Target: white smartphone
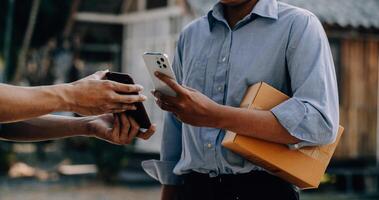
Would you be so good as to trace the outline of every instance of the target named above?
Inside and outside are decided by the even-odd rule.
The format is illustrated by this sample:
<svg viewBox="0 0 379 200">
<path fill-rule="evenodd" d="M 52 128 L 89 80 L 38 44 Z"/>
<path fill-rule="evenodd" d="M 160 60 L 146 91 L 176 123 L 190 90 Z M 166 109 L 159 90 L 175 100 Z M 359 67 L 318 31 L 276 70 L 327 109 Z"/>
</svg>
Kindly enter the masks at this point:
<svg viewBox="0 0 379 200">
<path fill-rule="evenodd" d="M 167 95 L 172 96 L 176 96 L 176 94 L 174 90 L 173 90 L 163 82 L 157 78 L 154 74 L 157 71 L 166 75 L 174 79 L 175 81 L 175 75 L 173 71 L 167 56 L 166 54 L 155 52 L 147 52 L 143 54 L 143 58 L 152 80 L 155 90 L 159 91 Z"/>
</svg>

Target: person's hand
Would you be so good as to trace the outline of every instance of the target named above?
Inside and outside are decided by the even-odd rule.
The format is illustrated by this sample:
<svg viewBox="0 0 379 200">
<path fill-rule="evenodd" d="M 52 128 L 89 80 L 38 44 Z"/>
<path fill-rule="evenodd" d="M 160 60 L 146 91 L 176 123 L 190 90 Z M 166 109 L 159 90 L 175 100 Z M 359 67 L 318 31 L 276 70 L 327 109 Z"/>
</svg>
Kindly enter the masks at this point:
<svg viewBox="0 0 379 200">
<path fill-rule="evenodd" d="M 169 96 L 162 93 L 158 91 L 154 91 L 153 94 L 156 98 L 156 102 L 161 109 L 171 112 L 182 122 L 196 126 L 200 126 L 215 127 L 218 121 L 218 110 L 220 105 L 210 99 L 198 91 L 194 89 L 184 86 L 179 85 L 175 80 L 161 73 L 157 72 L 155 74 L 159 79 L 165 83 L 176 92 L 176 97 Z"/>
<path fill-rule="evenodd" d="M 86 127 L 87 135 L 95 137 L 99 139 L 107 141 L 114 144 L 120 145 L 124 145 L 132 143 L 133 138 L 138 137 L 146 140 L 152 136 L 156 130 L 156 125 L 152 125 L 146 132 L 142 132 L 138 129 L 140 128 L 133 118 L 130 117 L 123 113 L 117 114 L 106 114 L 98 116 L 87 117 Z"/>
<path fill-rule="evenodd" d="M 63 99 L 66 103 L 68 108 L 67 110 L 83 115 L 96 115 L 106 113 L 117 113 L 129 110 L 135 110 L 136 108 L 132 103 L 146 101 L 146 96 L 142 95 L 120 94 L 121 93 L 130 93 L 142 91 L 143 87 L 139 85 L 124 84 L 107 80 L 102 80 L 104 77 L 107 71 L 99 71 L 94 74 L 72 83 L 68 84 L 67 90 L 63 94 Z"/>
</svg>

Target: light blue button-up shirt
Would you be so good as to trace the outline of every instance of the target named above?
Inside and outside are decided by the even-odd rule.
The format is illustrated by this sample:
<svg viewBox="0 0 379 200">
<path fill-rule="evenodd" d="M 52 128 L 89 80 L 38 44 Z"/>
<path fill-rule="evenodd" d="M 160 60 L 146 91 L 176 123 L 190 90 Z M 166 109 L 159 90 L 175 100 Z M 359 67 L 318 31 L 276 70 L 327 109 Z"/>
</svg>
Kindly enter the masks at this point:
<svg viewBox="0 0 379 200">
<path fill-rule="evenodd" d="M 327 37 L 319 20 L 311 12 L 273 0 L 260 0 L 249 15 L 236 24 L 235 28 L 230 28 L 223 15 L 223 7 L 219 2 L 208 14 L 187 26 L 180 36 L 173 65 L 177 80 L 181 84 L 197 89 L 217 103 L 231 106 L 238 107 L 248 87 L 258 82 L 263 81 L 293 97 L 271 110 L 279 121 L 288 131 L 293 136 L 303 141 L 299 146 L 310 145 L 319 145 L 333 142 L 336 137 L 339 121 L 339 111 L 337 87 L 334 65 Z M 262 169 L 223 147 L 221 143 L 225 134 L 225 130 L 202 127 L 197 127 L 182 123 L 175 118 L 171 113 L 166 113 L 165 118 L 161 151 L 161 159 L 146 161 L 142 164 L 147 173 L 157 179 L 163 184 L 180 184 L 180 175 L 194 171 L 208 174 L 212 177 L 221 174 L 239 174 Z"/>
</svg>

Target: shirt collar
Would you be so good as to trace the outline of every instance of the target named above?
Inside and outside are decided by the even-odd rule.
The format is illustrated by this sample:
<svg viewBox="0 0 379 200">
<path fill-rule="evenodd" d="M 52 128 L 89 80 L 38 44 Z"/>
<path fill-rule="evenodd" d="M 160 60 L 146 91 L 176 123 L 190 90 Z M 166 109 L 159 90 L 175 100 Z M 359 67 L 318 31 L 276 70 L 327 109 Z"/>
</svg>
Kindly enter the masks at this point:
<svg viewBox="0 0 379 200">
<path fill-rule="evenodd" d="M 249 18 L 253 18 L 251 17 L 255 15 L 262 17 L 271 19 L 276 20 L 278 19 L 278 4 L 277 0 L 258 0 L 257 4 L 254 7 L 250 14 L 243 19 Z M 223 8 L 222 4 L 219 2 L 214 5 L 214 7 L 207 13 L 210 30 L 211 30 L 216 20 L 221 21 L 225 21 L 225 20 L 223 12 Z"/>
</svg>

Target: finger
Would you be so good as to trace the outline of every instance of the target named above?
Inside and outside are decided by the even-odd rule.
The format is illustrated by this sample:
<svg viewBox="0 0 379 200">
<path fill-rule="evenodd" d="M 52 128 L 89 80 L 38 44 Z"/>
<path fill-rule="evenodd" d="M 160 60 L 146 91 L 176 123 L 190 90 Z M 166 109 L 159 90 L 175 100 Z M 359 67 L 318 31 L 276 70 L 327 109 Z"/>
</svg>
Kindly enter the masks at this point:
<svg viewBox="0 0 379 200">
<path fill-rule="evenodd" d="M 181 93 L 185 93 L 187 91 L 173 79 L 164 74 L 159 72 L 154 72 L 155 76 L 166 84 L 172 89 L 179 94 Z"/>
<path fill-rule="evenodd" d="M 106 74 L 108 71 L 109 70 L 105 70 L 103 71 L 98 71 L 93 74 L 90 75 L 82 79 L 83 80 L 102 80 L 104 79 Z"/>
<path fill-rule="evenodd" d="M 177 109 L 173 106 L 168 104 L 166 104 L 158 99 L 157 101 L 156 99 L 156 104 L 163 110 L 170 112 L 173 112 Z"/>
<path fill-rule="evenodd" d="M 137 107 L 133 104 L 123 104 L 119 103 L 121 104 L 117 104 L 117 106 L 113 108 L 112 108 L 110 112 L 113 113 L 119 113 L 124 112 L 130 110 L 137 110 Z"/>
<path fill-rule="evenodd" d="M 114 121 L 112 130 L 110 135 L 108 135 L 106 139 L 110 142 L 115 144 L 119 144 L 118 136 L 120 131 L 120 120 L 117 114 L 114 114 Z"/>
<path fill-rule="evenodd" d="M 113 96 L 113 101 L 119 103 L 129 104 L 138 102 L 142 102 L 146 100 L 147 98 L 146 96 L 141 94 L 139 95 L 125 95 L 115 94 L 114 98 Z"/>
<path fill-rule="evenodd" d="M 122 144 L 128 144 L 128 139 L 130 134 L 130 130 L 131 124 L 127 116 L 125 115 L 127 114 L 120 114 L 121 124 L 121 131 L 120 140 Z"/>
<path fill-rule="evenodd" d="M 143 90 L 143 86 L 136 84 L 125 84 L 112 81 L 111 81 L 114 87 L 114 91 L 124 93 L 137 93 Z"/>
<path fill-rule="evenodd" d="M 92 78 L 95 80 L 104 80 L 106 75 L 107 72 L 108 74 L 109 70 L 104 70 L 102 71 L 98 71 L 95 73 L 94 73 Z"/>
<path fill-rule="evenodd" d="M 140 126 L 138 124 L 132 117 L 128 116 L 128 118 L 130 122 L 131 126 L 128 140 L 129 143 L 134 139 L 139 132 Z"/>
<path fill-rule="evenodd" d="M 177 104 L 175 103 L 179 100 L 177 99 L 179 98 L 171 96 L 163 94 L 163 93 L 158 91 L 154 91 L 154 96 L 160 100 L 160 101 L 170 104 Z"/>
<path fill-rule="evenodd" d="M 156 90 L 151 90 L 150 92 L 154 98 L 154 100 L 157 100 L 157 97 L 156 99 L 155 94 Z"/>
<path fill-rule="evenodd" d="M 138 137 L 143 139 L 146 140 L 148 139 L 155 133 L 156 129 L 156 124 L 152 124 L 150 128 L 147 131 L 143 132 L 140 131 L 138 134 Z"/>
<path fill-rule="evenodd" d="M 184 88 L 193 92 L 196 92 L 197 90 L 187 86 L 183 85 L 181 86 L 184 87 Z"/>
</svg>

